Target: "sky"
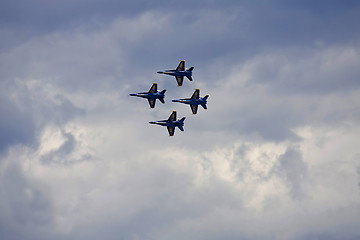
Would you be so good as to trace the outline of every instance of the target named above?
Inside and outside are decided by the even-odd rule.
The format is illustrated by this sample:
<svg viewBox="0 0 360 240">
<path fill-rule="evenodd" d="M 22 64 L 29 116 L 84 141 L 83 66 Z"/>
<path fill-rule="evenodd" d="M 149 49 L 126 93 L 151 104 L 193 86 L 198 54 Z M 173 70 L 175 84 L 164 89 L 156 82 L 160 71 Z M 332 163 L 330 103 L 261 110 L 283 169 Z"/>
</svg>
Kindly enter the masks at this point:
<svg viewBox="0 0 360 240">
<path fill-rule="evenodd" d="M 0 238 L 7 240 L 117 239 L 132 240 L 198 239 L 251 240 L 321 240 L 360 239 L 360 234 L 360 1 L 347 1 L 288 1 L 230 1 L 206 0 L 195 1 L 116 1 L 84 0 L 72 1 L 18 0 L 0 1 Z M 186 67 L 194 66 L 192 83 L 185 78 L 183 86 L 178 87 L 174 77 L 159 75 L 157 71 L 176 68 L 180 60 L 186 60 Z M 165 127 L 150 125 L 149 121 L 167 119 L 174 109 L 180 117 L 186 116 L 184 133 L 176 129 L 174 137 L 169 137 Z M 129 93 L 147 91 L 155 81 L 159 90 L 166 89 L 165 104 L 157 102 L 155 109 L 150 109 L 146 100 L 129 96 Z M 209 95 L 207 111 L 200 107 L 197 115 L 193 115 L 188 105 L 172 103 L 172 99 L 190 97 L 197 87 L 202 95 Z"/>
</svg>

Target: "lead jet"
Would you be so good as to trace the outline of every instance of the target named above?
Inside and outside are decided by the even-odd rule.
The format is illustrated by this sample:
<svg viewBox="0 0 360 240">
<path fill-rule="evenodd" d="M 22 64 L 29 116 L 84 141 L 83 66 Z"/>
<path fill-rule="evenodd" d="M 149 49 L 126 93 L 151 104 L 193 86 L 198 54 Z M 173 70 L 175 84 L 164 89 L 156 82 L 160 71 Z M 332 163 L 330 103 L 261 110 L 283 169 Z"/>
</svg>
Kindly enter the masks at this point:
<svg viewBox="0 0 360 240">
<path fill-rule="evenodd" d="M 184 120 L 187 118 L 183 117 L 181 120 L 177 119 L 176 115 L 178 114 L 174 110 L 168 119 L 169 120 L 162 120 L 153 122 L 153 121 L 148 123 L 153 124 L 155 124 L 163 126 L 166 126 L 170 136 L 173 136 L 175 131 L 175 127 L 177 127 L 182 131 L 184 131 L 183 125 L 184 127 Z"/>
<path fill-rule="evenodd" d="M 188 78 L 191 82 L 192 80 L 192 69 L 193 71 L 194 67 L 192 67 L 188 69 L 185 68 L 185 61 L 183 60 L 181 60 L 178 66 L 175 70 L 170 70 L 160 71 L 156 73 L 170 75 L 175 77 L 178 84 L 178 86 L 182 86 L 184 76 Z"/>
<path fill-rule="evenodd" d="M 163 103 L 165 103 L 164 100 L 166 89 L 162 90 L 161 92 L 157 90 L 157 83 L 153 83 L 153 84 L 149 91 L 147 92 L 142 92 L 134 94 L 128 94 L 131 96 L 135 96 L 145 98 L 147 98 L 150 106 L 150 108 L 154 108 L 155 106 L 156 99 L 158 99 Z"/>
<path fill-rule="evenodd" d="M 172 102 L 178 102 L 180 103 L 189 104 L 191 108 L 193 114 L 196 114 L 198 109 L 198 105 L 200 105 L 205 109 L 207 109 L 206 103 L 207 105 L 207 99 L 209 95 L 207 95 L 203 97 L 199 96 L 200 92 L 199 88 L 198 90 L 197 88 L 191 97 L 192 98 L 187 98 L 175 100 L 172 100 Z"/>
</svg>

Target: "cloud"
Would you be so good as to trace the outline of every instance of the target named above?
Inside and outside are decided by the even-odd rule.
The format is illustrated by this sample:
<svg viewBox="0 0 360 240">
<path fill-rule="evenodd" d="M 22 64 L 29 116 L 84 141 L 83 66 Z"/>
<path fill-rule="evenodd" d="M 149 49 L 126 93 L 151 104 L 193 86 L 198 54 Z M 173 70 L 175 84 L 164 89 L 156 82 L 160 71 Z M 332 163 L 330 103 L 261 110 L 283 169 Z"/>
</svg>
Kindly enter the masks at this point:
<svg viewBox="0 0 360 240">
<path fill-rule="evenodd" d="M 333 227 L 345 224 L 351 231 L 346 236 L 357 236 L 351 225 L 359 216 L 351 213 L 359 211 L 358 200 L 358 175 L 356 171 L 358 150 L 356 144 L 358 129 L 348 128 L 340 128 L 331 130 L 300 129 L 296 132 L 304 139 L 295 147 L 290 143 L 272 143 L 240 142 L 210 151 L 200 152 L 172 147 L 166 147 L 159 150 L 151 146 L 139 149 L 138 143 L 126 141 L 118 141 L 122 149 L 128 149 L 128 152 L 107 145 L 117 145 L 102 136 L 109 136 L 105 126 L 96 127 L 79 122 L 78 127 L 69 125 L 66 130 L 51 128 L 42 134 L 38 149 L 14 149 L 1 166 L 3 180 L 8 176 L 19 176 L 21 180 L 26 175 L 27 184 L 38 189 L 34 200 L 41 210 L 33 210 L 32 199 L 24 198 L 22 204 L 24 217 L 37 220 L 41 223 L 43 216 L 52 217 L 46 234 L 78 238 L 79 237 L 97 238 L 101 236 L 115 236 L 133 239 L 140 238 L 172 238 L 177 239 L 186 236 L 193 238 L 202 234 L 200 238 L 213 239 L 223 236 L 233 239 L 242 236 L 251 239 L 261 239 L 271 236 L 275 238 L 294 239 L 313 234 L 316 236 L 329 233 Z M 82 159 L 85 150 L 90 157 L 88 161 L 76 161 L 63 165 L 60 161 L 44 162 L 42 158 L 52 152 L 62 151 L 70 133 L 78 144 L 63 155 L 65 159 Z M 123 126 L 113 123 L 110 127 L 115 136 L 119 134 Z M 3 199 L 12 199 L 14 196 L 3 190 Z M 38 232 L 27 230 L 29 235 L 36 238 Z M 23 194 L 27 194 L 23 187 L 18 190 Z M 340 146 L 341 151 L 335 151 L 334 146 Z M 348 156 L 342 159 L 338 162 L 338 156 Z M 18 173 L 12 174 L 15 165 Z M 95 128 L 97 138 L 92 138 Z M 268 227 L 257 229 L 266 223 Z"/>
<path fill-rule="evenodd" d="M 309 54 L 303 54 L 295 52 L 265 55 L 261 55 L 255 58 L 244 66 L 244 71 L 252 71 L 251 78 L 247 80 L 249 84 L 262 84 L 267 86 L 274 91 L 279 92 L 283 94 L 296 93 L 304 94 L 325 93 L 336 91 L 343 91 L 360 88 L 356 80 L 359 73 L 356 67 L 358 65 L 360 56 L 358 47 L 348 46 L 350 47 L 339 47 L 336 46 L 312 51 Z"/>
<path fill-rule="evenodd" d="M 35 128 L 34 124 L 31 118 L 28 117 L 28 113 L 20 109 L 15 105 L 6 97 L 4 92 L 0 98 L 0 110 L 2 116 L 0 122 L 0 152 L 4 151 L 8 147 L 14 144 L 19 143 L 26 144 L 32 141 L 33 136 Z"/>
<path fill-rule="evenodd" d="M 12 153 L 17 152 L 22 154 L 11 154 L 7 156 L 11 161 L 5 160 L 1 164 L 1 185 L 0 190 L 1 199 L 0 204 L 2 213 L 2 217 L 0 219 L 0 230 L 5 239 L 27 238 L 29 233 L 41 234 L 46 228 L 51 227 L 52 221 L 52 203 L 50 195 L 47 194 L 46 184 L 42 182 L 34 180 L 28 173 L 27 171 L 22 168 L 21 163 L 22 163 L 32 156 L 29 156 L 30 152 L 23 147 L 14 147 Z M 35 239 L 31 235 L 29 239 Z"/>
<path fill-rule="evenodd" d="M 359 74 L 355 66 L 358 56 L 357 47 L 343 47 L 333 46 L 319 50 L 313 51 L 305 48 L 306 54 L 297 55 L 299 49 L 292 51 L 286 50 L 270 53 L 265 53 L 241 63 L 233 63 L 227 73 L 223 73 L 222 81 L 216 81 L 216 77 L 209 79 L 212 85 L 202 84 L 203 94 L 209 94 L 209 108 L 214 111 L 208 111 L 207 120 L 198 121 L 196 127 L 201 130 L 208 129 L 229 131 L 227 137 L 231 139 L 234 134 L 251 137 L 258 136 L 276 141 L 288 139 L 297 140 L 292 129 L 307 125 L 322 125 L 335 126 L 342 124 L 357 123 L 359 119 L 356 109 L 358 108 L 358 88 L 356 79 Z"/>
<path fill-rule="evenodd" d="M 301 152 L 297 149 L 292 147 L 287 149 L 285 153 L 279 157 L 278 166 L 274 169 L 279 172 L 278 174 L 286 178 L 286 182 L 290 185 L 290 189 L 291 195 L 295 198 L 299 198 L 303 197 L 302 192 L 301 183 L 305 180 L 307 171 L 305 163 L 303 162 Z"/>
<path fill-rule="evenodd" d="M 172 10 L 172 5 L 157 3 L 149 7 L 147 2 L 138 10 L 130 6 L 130 12 L 98 17 L 114 10 L 93 1 L 83 12 L 66 2 L 60 5 L 59 19 L 68 14 L 64 9 L 80 13 L 65 21 L 57 20 L 49 23 L 53 31 L 39 25 L 40 30 L 9 45 L 0 54 L 1 100 L 0 110 L 4 115 L 0 127 L 2 133 L 0 171 L 0 229 L 8 239 L 99 239 L 259 239 L 358 238 L 359 206 L 359 166 L 358 155 L 359 91 L 357 82 L 359 55 L 356 33 L 344 30 L 354 42 L 328 38 L 327 34 L 335 35 L 329 28 L 318 34 L 313 34 L 327 22 L 312 12 L 317 10 L 306 4 L 285 5 L 280 2 L 258 6 L 252 3 L 220 5 L 215 1 L 208 5 L 196 4 L 187 11 Z M 157 75 L 155 71 L 175 67 L 183 57 L 188 65 L 195 65 L 194 80 L 177 89 L 174 78 Z M 127 93 L 148 90 L 153 80 L 167 90 L 166 103 L 149 110 L 146 101 L 129 97 Z M 201 88 L 201 95 L 210 94 L 208 110 L 199 109 L 198 115 L 192 115 L 188 106 L 171 103 L 171 99 L 191 96 L 194 88 Z M 184 132 L 177 131 L 174 138 L 169 137 L 165 128 L 149 125 L 148 121 L 167 118 L 173 109 L 186 118 Z M 335 16 L 329 14 L 336 4 L 320 9 L 325 19 L 335 22 L 350 12 L 350 18 L 339 22 L 338 29 L 354 17 L 346 6 Z M 18 31 L 7 22 L 10 37 Z M 310 23 L 314 23 L 314 29 L 305 30 Z M 29 19 L 30 25 L 39 20 Z M 290 26 L 292 31 L 282 31 Z"/>
</svg>

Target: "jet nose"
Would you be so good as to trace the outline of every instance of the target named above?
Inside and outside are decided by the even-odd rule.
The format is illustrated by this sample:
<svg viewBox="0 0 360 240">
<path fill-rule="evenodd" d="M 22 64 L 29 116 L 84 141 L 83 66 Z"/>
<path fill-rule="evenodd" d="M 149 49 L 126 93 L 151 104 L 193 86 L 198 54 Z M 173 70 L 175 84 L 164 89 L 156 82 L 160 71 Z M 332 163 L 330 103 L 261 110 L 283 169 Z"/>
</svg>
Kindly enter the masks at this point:
<svg viewBox="0 0 360 240">
<path fill-rule="evenodd" d="M 160 74 L 161 74 L 165 72 L 160 71 L 156 72 Z"/>
</svg>

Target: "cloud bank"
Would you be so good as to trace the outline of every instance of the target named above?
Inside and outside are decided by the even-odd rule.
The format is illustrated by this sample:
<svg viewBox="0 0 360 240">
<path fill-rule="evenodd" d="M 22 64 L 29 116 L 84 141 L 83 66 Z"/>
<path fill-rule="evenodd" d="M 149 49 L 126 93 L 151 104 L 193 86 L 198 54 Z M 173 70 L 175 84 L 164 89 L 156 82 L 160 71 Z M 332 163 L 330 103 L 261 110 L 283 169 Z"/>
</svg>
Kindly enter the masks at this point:
<svg viewBox="0 0 360 240">
<path fill-rule="evenodd" d="M 357 2 L 341 3 L 330 1 L 327 5 L 307 2 L 289 4 L 278 0 L 270 3 L 222 3 L 215 1 L 205 4 L 196 4 L 182 11 L 173 10 L 174 3 L 123 3 L 90 1 L 85 9 L 83 3 L 57 2 L 56 11 L 53 6 L 34 1 L 35 10 L 28 10 L 28 3 L 3 3 L 1 9 L 14 9 L 19 18 L 2 14 L 1 31 L 5 36 L 0 43 L 0 210 L 0 234 L 3 239 L 217 239 L 357 239 L 360 235 L 358 228 L 360 208 L 359 178 L 360 168 L 358 143 L 360 133 L 359 120 L 360 86 L 358 82 L 360 57 L 359 36 L 356 31 L 359 9 Z M 145 101 L 128 97 L 128 93 L 147 90 L 155 80 L 166 91 L 165 105 L 160 104 L 151 111 Z M 172 77 L 157 75 L 156 71 L 176 67 L 179 59 L 185 59 L 188 67 L 194 66 L 194 82 L 186 81 L 180 89 Z M 184 132 L 177 131 L 173 138 L 167 136 L 166 129 L 149 125 L 148 121 L 166 119 L 173 109 L 186 118 Z M 199 109 L 198 115 L 192 115 L 188 106 L 171 103 L 171 99 L 191 96 L 194 88 L 200 88 L 202 95 L 209 94 L 208 110 Z"/>
</svg>

